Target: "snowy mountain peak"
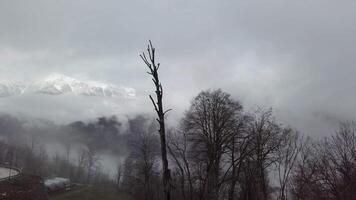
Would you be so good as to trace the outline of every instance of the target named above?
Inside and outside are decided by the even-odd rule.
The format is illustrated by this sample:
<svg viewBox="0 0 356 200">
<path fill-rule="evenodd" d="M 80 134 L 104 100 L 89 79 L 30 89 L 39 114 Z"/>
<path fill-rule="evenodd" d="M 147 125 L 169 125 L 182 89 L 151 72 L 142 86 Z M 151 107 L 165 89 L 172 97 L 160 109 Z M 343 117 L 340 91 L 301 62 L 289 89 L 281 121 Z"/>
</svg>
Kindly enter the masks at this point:
<svg viewBox="0 0 356 200">
<path fill-rule="evenodd" d="M 15 82 L 6 82 L 0 83 L 0 97 L 19 95 L 30 93 L 52 95 L 59 95 L 68 93 L 72 93 L 76 95 L 92 96 L 109 97 L 123 97 L 128 98 L 136 96 L 134 88 L 120 87 L 114 85 L 96 82 L 81 81 L 70 77 L 65 75 L 56 73 L 57 74 L 52 74 L 38 81 L 33 82 L 28 84 L 22 84 Z"/>
<path fill-rule="evenodd" d="M 56 73 L 52 73 L 54 74 L 51 74 L 44 78 L 44 81 L 51 82 L 61 81 L 62 82 L 73 82 L 77 81 L 77 80 L 68 76 L 62 74 Z"/>
</svg>

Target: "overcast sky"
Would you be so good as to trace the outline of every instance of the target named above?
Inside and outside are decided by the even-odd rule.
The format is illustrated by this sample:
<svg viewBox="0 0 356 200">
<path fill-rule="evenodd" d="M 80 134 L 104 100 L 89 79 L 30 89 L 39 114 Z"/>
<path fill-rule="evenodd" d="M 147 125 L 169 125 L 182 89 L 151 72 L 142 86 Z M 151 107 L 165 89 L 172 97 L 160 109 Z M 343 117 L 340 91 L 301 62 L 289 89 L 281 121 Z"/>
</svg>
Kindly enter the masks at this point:
<svg viewBox="0 0 356 200">
<path fill-rule="evenodd" d="M 145 97 L 153 88 L 144 66 L 138 56 L 141 51 L 146 49 L 148 39 L 152 40 L 157 48 L 158 58 L 161 63 L 161 75 L 165 90 L 167 107 L 174 108 L 173 115 L 178 116 L 188 107 L 191 99 L 201 90 L 212 88 L 221 88 L 241 100 L 247 109 L 253 109 L 258 105 L 264 107 L 273 107 L 279 119 L 309 134 L 320 135 L 327 135 L 339 120 L 356 120 L 356 54 L 356 2 L 349 0 L 301 0 L 297 1 L 281 0 L 222 0 L 218 1 L 206 0 L 175 1 L 159 0 L 132 0 L 128 1 L 110 0 L 35 0 L 31 1 L 9 0 L 0 0 L 0 78 L 4 80 L 13 79 L 26 81 L 35 79 L 51 73 L 62 73 L 76 78 L 93 80 L 132 87 Z M 30 103 L 0 98 L 3 106 L 33 107 Z M 137 102 L 137 108 L 150 106 L 148 99 Z M 87 99 L 93 110 L 101 108 Z M 71 107 L 67 100 L 62 100 L 67 104 L 66 108 Z M 79 103 L 73 103 L 74 108 Z"/>
</svg>

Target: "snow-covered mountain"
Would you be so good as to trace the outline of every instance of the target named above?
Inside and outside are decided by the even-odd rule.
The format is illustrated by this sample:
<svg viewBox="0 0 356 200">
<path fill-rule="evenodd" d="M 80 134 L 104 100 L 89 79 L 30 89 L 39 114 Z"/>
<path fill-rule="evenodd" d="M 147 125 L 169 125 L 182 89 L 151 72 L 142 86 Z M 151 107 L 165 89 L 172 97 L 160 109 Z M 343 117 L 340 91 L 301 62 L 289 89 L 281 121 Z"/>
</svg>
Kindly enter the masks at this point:
<svg viewBox="0 0 356 200">
<path fill-rule="evenodd" d="M 28 94 L 30 93 L 34 94 L 57 95 L 65 94 L 70 93 L 78 95 L 93 96 L 106 97 L 125 97 L 127 98 L 135 96 L 135 91 L 133 88 L 123 87 L 119 87 L 114 85 L 95 82 L 82 81 L 60 74 L 51 74 L 43 79 L 26 84 L 15 82 L 0 82 L 0 97 L 4 97 L 8 96 Z"/>
</svg>

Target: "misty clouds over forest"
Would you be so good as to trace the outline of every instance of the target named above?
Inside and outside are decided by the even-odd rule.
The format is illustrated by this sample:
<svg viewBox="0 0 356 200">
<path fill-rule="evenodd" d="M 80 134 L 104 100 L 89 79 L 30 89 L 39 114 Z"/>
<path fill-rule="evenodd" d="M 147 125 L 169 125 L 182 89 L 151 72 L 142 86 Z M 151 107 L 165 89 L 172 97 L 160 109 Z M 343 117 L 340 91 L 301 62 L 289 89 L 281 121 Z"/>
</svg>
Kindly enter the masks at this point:
<svg viewBox="0 0 356 200">
<path fill-rule="evenodd" d="M 81 121 L 77 121 L 63 125 L 58 125 L 51 121 L 40 119 L 22 119 L 9 115 L 0 115 L 0 128 L 1 126 L 0 138 L 10 144 L 20 146 L 32 146 L 36 149 L 44 148 L 50 158 L 57 155 L 62 157 L 66 156 L 69 149 L 71 158 L 75 162 L 81 149 L 91 148 L 101 157 L 99 162 L 103 165 L 103 171 L 110 174 L 110 176 L 114 176 L 116 172 L 116 168 L 127 155 L 130 150 L 130 145 L 137 135 L 151 130 L 152 132 L 156 131 L 151 119 L 147 116 L 140 115 L 121 121 L 116 116 L 108 117 L 102 117 L 85 122 Z"/>
<path fill-rule="evenodd" d="M 0 80 L 20 80 L 27 81 L 39 79 L 53 73 L 60 73 L 80 79 L 97 81 L 133 87 L 144 100 L 136 104 L 136 110 L 149 107 L 151 103 L 145 99 L 151 89 L 151 85 L 138 58 L 138 54 L 143 50 L 148 39 L 153 40 L 159 49 L 159 59 L 165 69 L 161 71 L 167 94 L 166 101 L 167 107 L 175 109 L 171 114 L 175 122 L 187 108 L 191 99 L 203 89 L 222 88 L 243 102 L 244 106 L 254 109 L 256 105 L 266 107 L 273 107 L 278 118 L 308 134 L 320 136 L 332 134 L 328 129 L 341 120 L 353 120 L 356 116 L 353 90 L 355 69 L 355 47 L 352 43 L 355 39 L 354 13 L 355 3 L 347 0 L 342 3 L 319 0 L 286 2 L 281 0 L 267 1 L 225 1 L 221 2 L 213 1 L 139 1 L 121 2 L 108 0 L 104 3 L 97 1 L 43 1 L 23 2 L 15 0 L 6 0 L 0 2 L 0 22 L 1 26 L 0 49 Z M 104 107 L 102 101 L 95 100 L 95 109 L 89 113 L 87 107 L 93 107 L 93 99 L 51 100 L 42 101 L 48 113 L 39 112 L 38 99 L 28 99 L 1 99 L 1 110 L 13 112 L 38 113 L 38 117 L 48 118 L 50 113 L 70 118 L 67 122 L 77 120 L 70 117 L 74 114 L 80 116 L 90 115 L 92 119 L 99 116 L 107 110 L 116 110 L 108 114 L 120 114 L 119 106 L 112 104 Z M 53 108 L 59 105 L 62 113 Z M 76 109 L 83 104 L 85 109 Z M 13 108 L 20 105 L 21 110 Z"/>
</svg>

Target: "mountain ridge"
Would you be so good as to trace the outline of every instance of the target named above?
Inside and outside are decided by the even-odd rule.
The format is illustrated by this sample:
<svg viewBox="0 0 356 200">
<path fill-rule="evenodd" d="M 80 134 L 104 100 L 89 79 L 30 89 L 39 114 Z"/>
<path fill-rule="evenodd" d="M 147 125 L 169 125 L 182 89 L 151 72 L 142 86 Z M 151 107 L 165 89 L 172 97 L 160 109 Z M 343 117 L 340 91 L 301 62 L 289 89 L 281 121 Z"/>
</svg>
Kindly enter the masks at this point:
<svg viewBox="0 0 356 200">
<path fill-rule="evenodd" d="M 4 81 L 0 82 L 0 97 L 5 97 L 29 94 L 59 95 L 71 93 L 77 95 L 88 96 L 111 97 L 120 97 L 131 98 L 136 96 L 136 92 L 133 88 L 118 86 L 111 84 L 107 84 L 99 82 L 87 81 L 82 81 L 62 74 L 54 73 L 56 74 L 51 74 L 40 80 L 34 81 L 28 83 L 24 83 L 17 81 Z"/>
</svg>

